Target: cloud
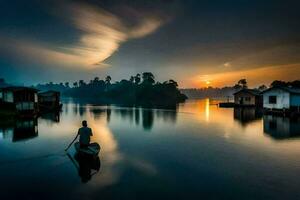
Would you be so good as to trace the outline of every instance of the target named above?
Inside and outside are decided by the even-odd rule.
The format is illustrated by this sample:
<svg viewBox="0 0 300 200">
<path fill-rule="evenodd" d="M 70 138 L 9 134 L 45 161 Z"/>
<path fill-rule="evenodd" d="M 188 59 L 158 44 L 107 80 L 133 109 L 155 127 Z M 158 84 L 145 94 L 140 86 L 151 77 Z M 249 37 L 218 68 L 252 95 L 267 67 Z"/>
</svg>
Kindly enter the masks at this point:
<svg viewBox="0 0 300 200">
<path fill-rule="evenodd" d="M 82 34 L 81 35 L 76 43 L 70 45 L 56 44 L 52 45 L 38 41 L 34 41 L 26 38 L 20 39 L 9 38 L 10 42 L 6 42 L 6 47 L 13 51 L 22 55 L 27 58 L 32 62 L 35 62 L 51 64 L 57 64 L 67 66 L 87 67 L 92 68 L 96 66 L 107 66 L 104 61 L 113 55 L 119 48 L 121 44 L 131 39 L 141 38 L 154 32 L 165 23 L 165 21 L 156 16 L 149 15 L 149 13 L 145 13 L 134 10 L 134 16 L 137 17 L 135 21 L 129 25 L 124 19 L 103 9 L 86 4 L 72 3 L 62 5 L 64 13 L 58 15 L 69 23 Z M 2 38 L 5 42 L 8 39 L 2 36 Z"/>
<path fill-rule="evenodd" d="M 230 62 L 226 62 L 225 64 L 224 62 L 224 67 L 231 67 L 231 63 Z"/>
</svg>

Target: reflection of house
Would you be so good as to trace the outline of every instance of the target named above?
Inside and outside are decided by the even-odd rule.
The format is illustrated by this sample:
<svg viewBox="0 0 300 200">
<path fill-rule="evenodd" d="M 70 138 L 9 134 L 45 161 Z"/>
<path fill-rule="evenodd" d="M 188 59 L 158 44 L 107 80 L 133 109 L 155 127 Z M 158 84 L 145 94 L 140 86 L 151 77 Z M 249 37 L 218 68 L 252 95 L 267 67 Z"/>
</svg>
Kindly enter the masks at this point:
<svg viewBox="0 0 300 200">
<path fill-rule="evenodd" d="M 54 122 L 56 123 L 60 122 L 60 113 L 58 112 L 48 112 L 46 113 L 42 113 L 40 116 L 40 118 L 48 121 L 52 123 Z"/>
<path fill-rule="evenodd" d="M 248 123 L 262 118 L 262 113 L 261 109 L 259 109 L 252 107 L 235 107 L 234 110 L 234 119 L 238 120 L 242 124 L 246 124 Z"/>
<path fill-rule="evenodd" d="M 0 130 L 0 134 L 3 139 L 9 139 L 11 138 L 13 142 L 16 142 L 25 140 L 37 137 L 38 135 L 38 131 L 37 120 L 36 118 L 32 118 L 30 119 L 26 119 L 18 120 L 13 124 L 12 124 L 9 126 L 1 127 Z"/>
<path fill-rule="evenodd" d="M 259 91 L 254 89 L 243 89 L 235 93 L 234 94 L 234 99 L 235 105 L 240 106 L 261 106 L 262 102 L 262 98 Z"/>
<path fill-rule="evenodd" d="M 275 87 L 267 89 L 263 93 L 263 106 L 265 109 L 274 110 L 282 110 L 286 109 L 291 110 L 298 110 L 299 112 L 300 104 L 300 89 L 291 88 L 287 87 Z"/>
<path fill-rule="evenodd" d="M 0 97 L 1 101 L 4 103 L 10 104 L 14 105 L 17 111 L 21 113 L 28 114 L 33 114 L 37 112 L 37 105 L 38 99 L 37 94 L 37 90 L 32 88 L 24 87 L 8 87 L 4 88 L 1 88 Z"/>
<path fill-rule="evenodd" d="M 49 110 L 58 110 L 60 107 L 60 92 L 54 91 L 48 91 L 39 93 L 38 94 L 39 109 L 42 111 Z"/>
<path fill-rule="evenodd" d="M 268 134 L 269 135 L 275 139 L 285 139 L 295 137 L 299 137 L 300 135 L 300 121 L 298 120 L 294 121 L 289 118 L 276 116 L 268 115 L 264 115 L 263 120 L 264 129 L 264 133 Z"/>
<path fill-rule="evenodd" d="M 15 142 L 29 139 L 34 138 L 38 136 L 38 132 L 37 119 L 25 119 L 27 120 L 17 121 L 15 127 L 14 126 L 13 142 Z"/>
</svg>

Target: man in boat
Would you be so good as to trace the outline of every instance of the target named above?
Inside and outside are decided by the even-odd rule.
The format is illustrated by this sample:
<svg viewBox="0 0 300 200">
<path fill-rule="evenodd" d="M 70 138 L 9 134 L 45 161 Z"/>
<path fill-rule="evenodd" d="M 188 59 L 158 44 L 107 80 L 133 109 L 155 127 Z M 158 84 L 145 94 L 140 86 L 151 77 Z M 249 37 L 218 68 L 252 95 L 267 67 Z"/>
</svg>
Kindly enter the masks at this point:
<svg viewBox="0 0 300 200">
<path fill-rule="evenodd" d="M 92 129 L 87 126 L 87 121 L 85 120 L 83 121 L 82 122 L 82 126 L 78 131 L 78 135 L 80 136 L 79 140 L 80 146 L 81 148 L 85 148 L 89 146 L 90 144 L 90 138 L 93 134 L 92 133 Z"/>
</svg>

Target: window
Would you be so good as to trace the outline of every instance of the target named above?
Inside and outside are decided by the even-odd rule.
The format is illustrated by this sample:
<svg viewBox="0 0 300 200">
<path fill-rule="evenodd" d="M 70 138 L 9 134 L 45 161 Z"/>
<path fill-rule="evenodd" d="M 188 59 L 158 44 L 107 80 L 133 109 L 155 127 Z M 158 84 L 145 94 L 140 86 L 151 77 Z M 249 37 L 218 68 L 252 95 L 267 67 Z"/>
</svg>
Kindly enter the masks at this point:
<svg viewBox="0 0 300 200">
<path fill-rule="evenodd" d="M 245 101 L 251 101 L 251 97 L 245 97 Z"/>
<path fill-rule="evenodd" d="M 277 97 L 275 96 L 269 96 L 269 103 L 272 104 L 276 104 L 277 102 Z"/>
</svg>

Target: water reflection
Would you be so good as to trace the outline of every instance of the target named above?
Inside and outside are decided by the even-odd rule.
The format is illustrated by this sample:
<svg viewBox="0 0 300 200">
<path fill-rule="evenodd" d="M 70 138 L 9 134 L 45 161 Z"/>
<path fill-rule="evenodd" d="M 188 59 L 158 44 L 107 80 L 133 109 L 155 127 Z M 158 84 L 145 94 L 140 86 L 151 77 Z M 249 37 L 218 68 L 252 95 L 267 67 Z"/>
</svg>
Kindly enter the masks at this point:
<svg viewBox="0 0 300 200">
<path fill-rule="evenodd" d="M 264 133 L 265 133 L 271 136 L 272 138 L 277 139 L 286 139 L 300 137 L 300 120 L 298 119 L 292 119 L 284 117 L 268 115 L 263 116 L 263 121 Z"/>
<path fill-rule="evenodd" d="M 151 130 L 151 129 L 153 126 L 154 114 L 153 110 L 145 109 L 143 109 L 142 112 L 142 124 L 144 129 L 147 130 Z"/>
<path fill-rule="evenodd" d="M 16 121 L 12 122 L 10 122 L 4 125 L 3 123 L 1 127 L 0 128 L 0 137 L 4 139 L 11 139 L 13 143 L 14 142 L 23 141 L 34 138 L 38 136 L 38 127 L 37 118 L 26 118 L 24 119 L 17 119 Z"/>
<path fill-rule="evenodd" d="M 242 126 L 245 126 L 250 123 L 261 119 L 263 115 L 263 113 L 261 109 L 259 109 L 251 107 L 235 107 L 234 110 L 234 119 L 238 121 L 239 121 Z"/>
<path fill-rule="evenodd" d="M 58 112 L 48 112 L 50 113 L 45 113 L 40 116 L 40 118 L 47 121 L 51 123 L 59 123 L 60 121 L 60 113 Z"/>
<path fill-rule="evenodd" d="M 73 158 L 70 154 L 67 154 L 70 159 L 76 168 L 78 172 L 79 177 L 81 178 L 81 182 L 84 183 L 86 183 L 91 180 L 92 177 L 100 171 L 101 163 L 99 156 L 93 157 L 95 156 L 87 156 L 76 153 Z"/>
<path fill-rule="evenodd" d="M 155 122 L 161 120 L 165 123 L 169 123 L 173 124 L 176 123 L 177 114 L 177 110 L 166 110 L 160 109 L 128 108 L 118 108 L 113 110 L 113 114 L 109 109 L 109 113 L 107 113 L 107 122 L 110 122 L 111 113 L 112 114 L 114 118 L 119 116 L 124 123 L 128 121 L 131 125 L 133 123 L 137 126 L 141 125 L 142 126 L 144 130 L 151 130 L 153 127 Z"/>
</svg>

